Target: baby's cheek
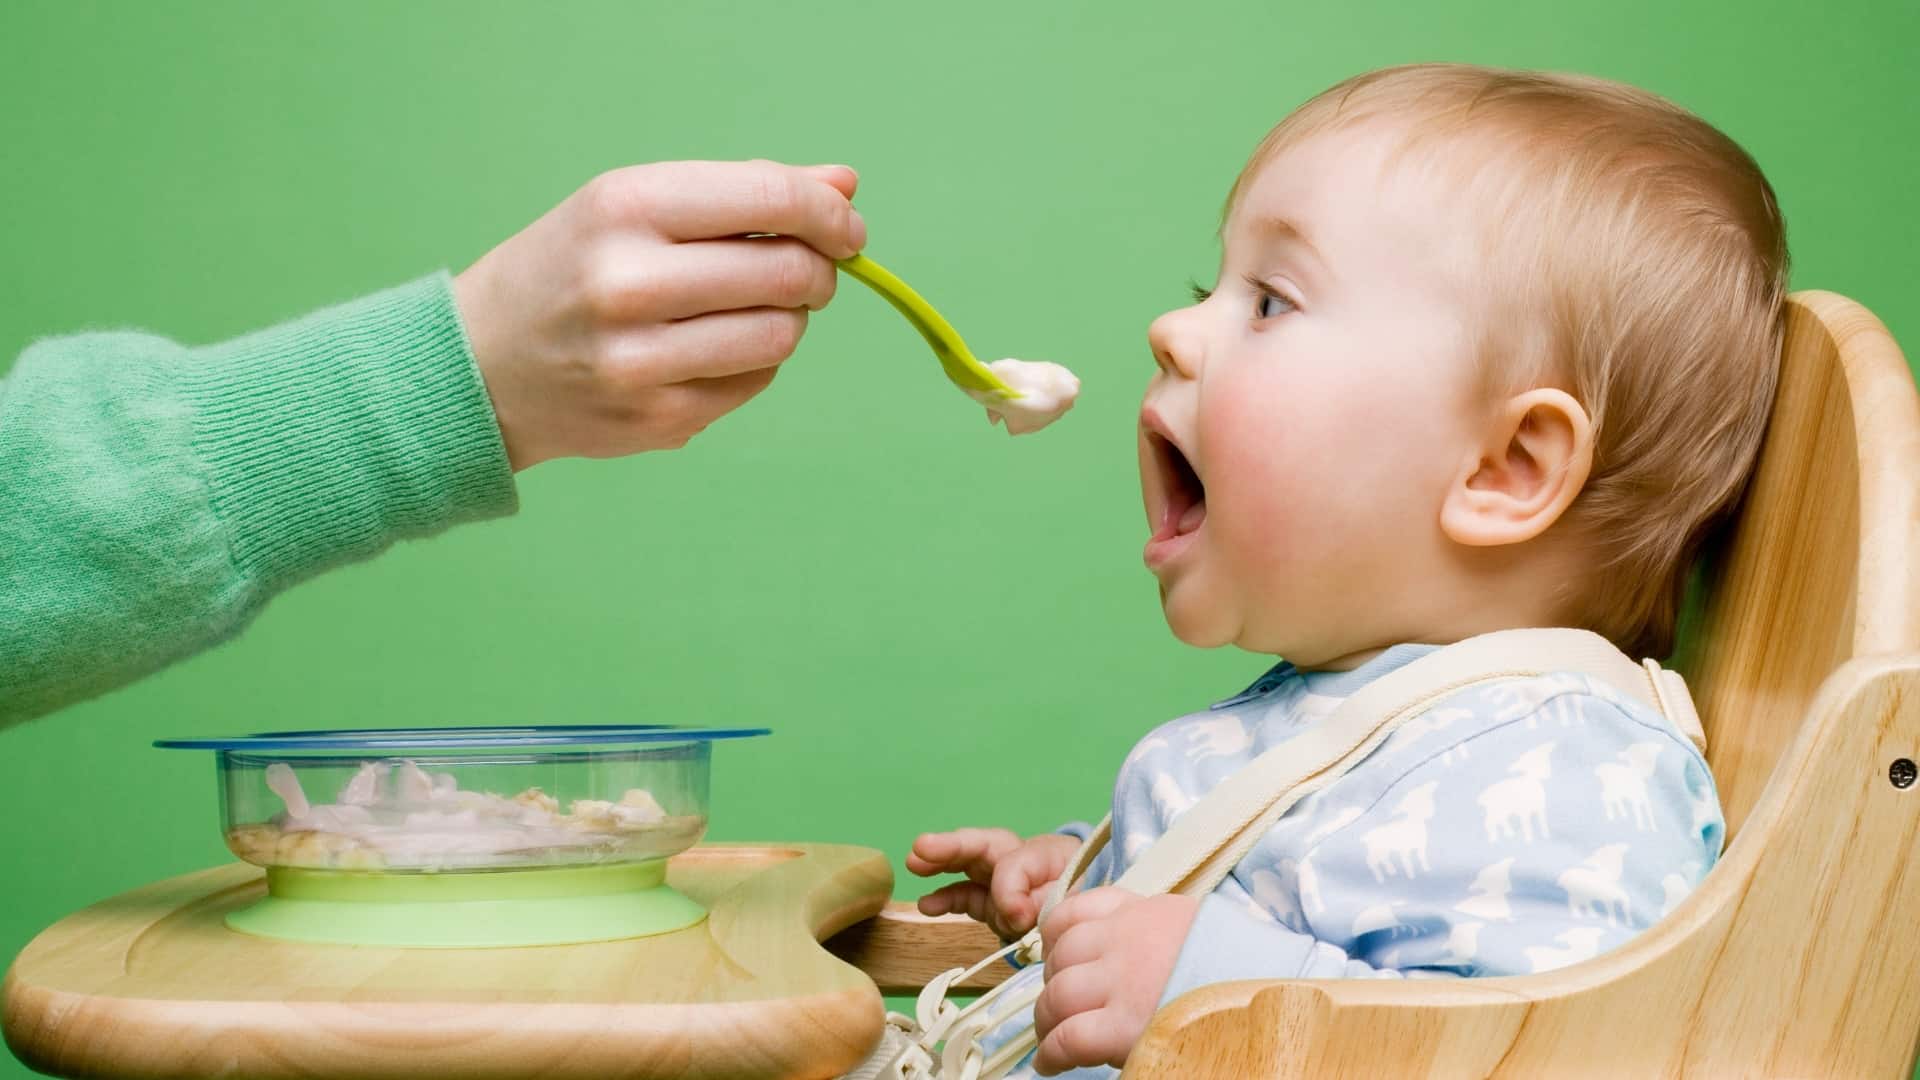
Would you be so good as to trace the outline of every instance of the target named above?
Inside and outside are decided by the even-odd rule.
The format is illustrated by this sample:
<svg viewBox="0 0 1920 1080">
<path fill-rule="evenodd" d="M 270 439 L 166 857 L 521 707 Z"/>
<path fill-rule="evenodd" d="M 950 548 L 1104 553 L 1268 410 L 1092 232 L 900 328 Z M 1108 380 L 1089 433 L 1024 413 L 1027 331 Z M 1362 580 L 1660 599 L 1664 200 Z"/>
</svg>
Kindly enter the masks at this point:
<svg viewBox="0 0 1920 1080">
<path fill-rule="evenodd" d="M 1276 583 L 1291 576 L 1291 568 L 1313 557 L 1314 534 L 1325 526 L 1322 515 L 1316 512 L 1315 477 L 1303 471 L 1278 466 L 1275 461 L 1250 458 L 1228 470 L 1217 487 L 1209 485 L 1208 537 L 1223 566 L 1234 578 L 1234 591 L 1242 595 L 1266 595 Z"/>
<path fill-rule="evenodd" d="M 1220 532 L 1214 537 L 1222 564 L 1232 576 L 1232 593 L 1249 606 L 1248 617 L 1259 623 L 1258 612 L 1285 613 L 1291 621 L 1301 618 L 1301 609 L 1325 606 L 1330 588 L 1337 594 L 1371 572 L 1381 540 L 1379 500 L 1389 493 L 1370 489 L 1366 476 L 1329 441 L 1288 448 L 1235 474 L 1221 498 L 1226 510 L 1219 517 Z M 1297 431 L 1284 437 L 1288 443 L 1299 437 Z M 1216 522 L 1210 511 L 1209 528 Z"/>
<path fill-rule="evenodd" d="M 1303 514 L 1313 515 L 1338 487 L 1346 451 L 1324 417 L 1309 409 L 1295 409 L 1251 395 L 1223 402 L 1205 429 L 1211 469 L 1207 479 L 1210 507 L 1217 499 L 1237 540 L 1249 531 L 1267 539 L 1283 528 L 1296 526 Z"/>
</svg>

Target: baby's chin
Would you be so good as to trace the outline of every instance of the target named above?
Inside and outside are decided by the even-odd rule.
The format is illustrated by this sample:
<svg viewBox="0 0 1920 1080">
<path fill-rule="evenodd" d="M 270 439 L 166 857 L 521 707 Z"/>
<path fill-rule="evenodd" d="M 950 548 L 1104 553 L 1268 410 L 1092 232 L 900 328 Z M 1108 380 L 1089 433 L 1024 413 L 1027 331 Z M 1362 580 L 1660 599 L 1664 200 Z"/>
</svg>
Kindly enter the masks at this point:
<svg viewBox="0 0 1920 1080">
<path fill-rule="evenodd" d="M 1159 586 L 1164 617 L 1174 636 L 1183 643 L 1199 648 L 1214 648 L 1234 643 L 1239 631 L 1238 622 L 1224 605 L 1210 602 L 1194 581 L 1187 580 Z"/>
</svg>

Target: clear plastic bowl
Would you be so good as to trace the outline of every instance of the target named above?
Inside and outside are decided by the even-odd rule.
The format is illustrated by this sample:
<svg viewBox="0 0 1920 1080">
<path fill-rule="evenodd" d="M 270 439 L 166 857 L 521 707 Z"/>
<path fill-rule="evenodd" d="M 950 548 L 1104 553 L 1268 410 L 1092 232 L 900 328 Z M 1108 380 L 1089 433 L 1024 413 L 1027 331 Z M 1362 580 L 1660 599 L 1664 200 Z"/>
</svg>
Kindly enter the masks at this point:
<svg viewBox="0 0 1920 1080">
<path fill-rule="evenodd" d="M 710 751 L 713 740 L 765 734 L 767 730 L 588 725 L 559 727 L 415 729 L 269 733 L 236 738 L 163 740 L 155 746 L 216 751 L 222 826 L 227 845 L 238 858 L 262 867 L 406 874 L 615 865 L 663 859 L 695 845 L 705 832 L 709 808 Z"/>
</svg>

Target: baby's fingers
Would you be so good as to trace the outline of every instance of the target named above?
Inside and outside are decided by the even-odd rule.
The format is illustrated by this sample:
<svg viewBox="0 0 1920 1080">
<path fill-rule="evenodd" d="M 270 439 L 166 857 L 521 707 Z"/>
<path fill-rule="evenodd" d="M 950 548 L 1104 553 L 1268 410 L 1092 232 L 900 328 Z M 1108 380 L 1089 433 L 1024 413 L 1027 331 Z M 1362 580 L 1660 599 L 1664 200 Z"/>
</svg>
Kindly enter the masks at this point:
<svg viewBox="0 0 1920 1080">
<path fill-rule="evenodd" d="M 1125 1063 L 1130 1044 L 1124 1038 L 1109 1009 L 1098 1009 L 1070 1016 L 1060 1021 L 1042 1040 L 1033 1059 L 1034 1071 L 1042 1076 L 1056 1075 L 1073 1068 L 1109 1064 L 1117 1066 Z"/>
<path fill-rule="evenodd" d="M 917 876 L 930 876 L 943 873 L 964 873 L 973 881 L 985 886 L 991 879 L 994 867 L 1000 858 L 1020 846 L 1020 839 L 1008 829 L 964 828 L 950 832 L 923 834 L 917 838 L 906 860 L 906 867 Z"/>
<path fill-rule="evenodd" d="M 934 916 L 956 913 L 964 914 L 980 922 L 986 922 L 989 911 L 990 902 L 986 889 L 971 882 L 956 882 L 940 888 L 921 897 L 918 902 L 918 909 L 923 915 Z"/>
<path fill-rule="evenodd" d="M 991 899 L 1014 935 L 1021 935 L 1034 928 L 1044 892 L 1058 873 L 1050 873 L 1051 868 L 1029 848 L 1001 862 L 996 869 L 990 885 Z"/>
</svg>

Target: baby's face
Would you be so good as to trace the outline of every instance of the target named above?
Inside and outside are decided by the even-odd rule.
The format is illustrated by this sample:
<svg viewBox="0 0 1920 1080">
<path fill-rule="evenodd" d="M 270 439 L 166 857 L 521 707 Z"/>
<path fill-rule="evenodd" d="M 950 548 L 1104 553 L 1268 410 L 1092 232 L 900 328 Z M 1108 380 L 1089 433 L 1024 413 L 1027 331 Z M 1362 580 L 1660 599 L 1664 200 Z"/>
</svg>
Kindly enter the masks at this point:
<svg viewBox="0 0 1920 1080">
<path fill-rule="evenodd" d="M 1165 615 L 1178 638 L 1203 648 L 1229 643 L 1314 666 L 1402 640 L 1421 640 L 1415 589 L 1449 557 L 1437 520 L 1448 483 L 1474 458 L 1476 419 L 1483 414 L 1468 345 L 1474 317 L 1468 302 L 1476 225 L 1412 164 L 1385 169 L 1394 134 L 1377 126 L 1315 136 L 1266 163 L 1246 185 L 1223 230 L 1224 250 L 1218 284 L 1207 299 L 1157 318 L 1148 334 L 1159 369 L 1145 393 L 1138 440 L 1143 489 L 1151 534 L 1144 558 L 1160 584 Z"/>
</svg>

